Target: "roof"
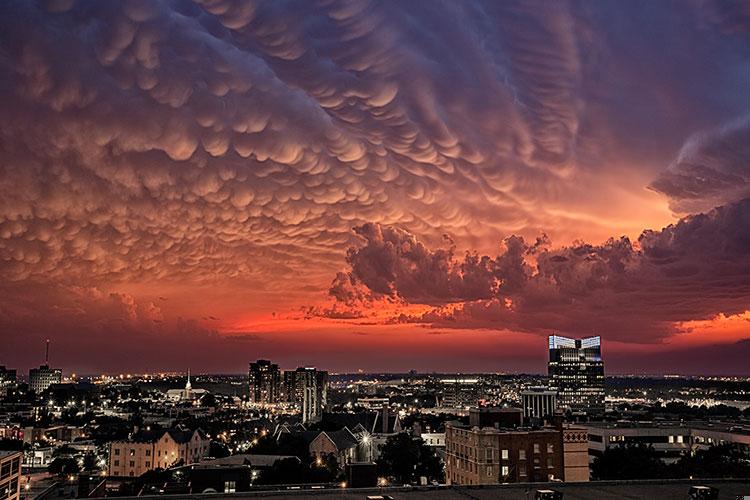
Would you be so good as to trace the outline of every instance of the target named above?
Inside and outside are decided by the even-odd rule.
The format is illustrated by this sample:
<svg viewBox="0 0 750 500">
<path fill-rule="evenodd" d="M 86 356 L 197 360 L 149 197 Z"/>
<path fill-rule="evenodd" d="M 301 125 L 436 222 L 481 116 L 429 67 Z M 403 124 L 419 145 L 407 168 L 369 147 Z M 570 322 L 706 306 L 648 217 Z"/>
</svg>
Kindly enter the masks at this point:
<svg viewBox="0 0 750 500">
<path fill-rule="evenodd" d="M 346 428 L 336 431 L 323 431 L 318 435 L 326 435 L 334 444 L 339 451 L 345 450 L 357 446 L 358 441 L 348 428 Z"/>
<path fill-rule="evenodd" d="M 278 485 L 273 487 L 276 491 L 259 491 L 229 494 L 213 493 L 209 497 L 213 500 L 248 498 L 272 498 L 276 500 L 295 499 L 311 496 L 317 498 L 343 500 L 363 500 L 369 495 L 389 495 L 395 500 L 444 500 L 458 499 L 491 500 L 523 500 L 534 497 L 537 490 L 557 490 L 563 492 L 565 500 L 604 500 L 637 499 L 686 500 L 690 485 L 709 485 L 719 490 L 719 500 L 732 499 L 746 495 L 750 489 L 750 479 L 743 480 L 720 480 L 692 481 L 684 480 L 612 481 L 581 483 L 543 483 L 485 486 L 449 487 L 434 487 L 347 489 L 278 491 Z M 200 499 L 209 498 L 205 495 L 179 495 L 180 499 Z M 171 498 L 167 495 L 149 498 L 164 500 Z M 150 497 L 143 496 L 130 498 L 144 500 Z"/>
<path fill-rule="evenodd" d="M 213 465 L 248 465 L 256 467 L 270 467 L 279 460 L 292 459 L 299 461 L 298 457 L 291 455 L 275 455 L 253 454 L 240 454 L 202 462 L 202 464 Z"/>
</svg>

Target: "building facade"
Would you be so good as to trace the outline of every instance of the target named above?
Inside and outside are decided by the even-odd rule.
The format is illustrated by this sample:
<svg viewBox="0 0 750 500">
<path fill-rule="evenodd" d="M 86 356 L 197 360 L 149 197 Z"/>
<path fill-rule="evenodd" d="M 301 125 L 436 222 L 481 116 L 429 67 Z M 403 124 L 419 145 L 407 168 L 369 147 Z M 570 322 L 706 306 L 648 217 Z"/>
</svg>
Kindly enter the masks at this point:
<svg viewBox="0 0 750 500">
<path fill-rule="evenodd" d="M 579 339 L 575 339 L 554 335 L 549 337 L 549 361 L 548 368 L 550 389 L 557 392 L 557 403 L 563 409 L 578 413 L 596 414 L 605 412 L 604 367 L 601 355 L 601 340 L 598 336 Z"/>
<path fill-rule="evenodd" d="M 531 388 L 521 392 L 522 405 L 524 418 L 529 419 L 533 418 L 538 419 L 543 419 L 554 414 L 557 408 L 557 392 L 549 390 L 546 388 Z"/>
<path fill-rule="evenodd" d="M 307 423 L 319 422 L 322 417 L 324 409 L 327 403 L 328 373 L 324 371 L 319 371 L 311 367 L 301 367 L 296 370 L 296 381 L 298 394 L 301 398 L 302 422 Z"/>
<path fill-rule="evenodd" d="M 20 500 L 21 478 L 21 473 L 22 451 L 0 451 L 0 499 L 7 500 Z"/>
<path fill-rule="evenodd" d="M 160 468 L 165 469 L 180 463 L 187 464 L 198 463 L 208 453 L 210 442 L 200 430 L 192 431 L 169 430 L 161 434 L 136 436 L 132 440 L 111 442 L 109 449 L 109 463 L 108 472 L 111 477 L 137 477 L 150 470 Z"/>
<path fill-rule="evenodd" d="M 249 382 L 250 402 L 258 404 L 273 404 L 280 401 L 281 391 L 281 373 L 277 364 L 272 363 L 268 360 L 258 360 L 249 364 Z"/>
<path fill-rule="evenodd" d="M 527 482 L 540 482 L 563 479 L 564 472 L 562 432 L 551 428 L 532 430 L 507 430 L 461 426 L 455 426 L 448 424 L 446 428 L 446 484 L 473 485 Z"/>
<path fill-rule="evenodd" d="M 46 363 L 38 368 L 33 368 L 29 370 L 29 389 L 33 391 L 38 395 L 48 389 L 52 384 L 60 384 L 62 381 L 62 370 L 60 369 L 51 368 Z"/>
<path fill-rule="evenodd" d="M 16 370 L 12 369 L 9 369 L 4 366 L 0 365 L 0 397 L 7 395 L 8 390 L 16 386 L 17 379 L 16 374 Z"/>
</svg>

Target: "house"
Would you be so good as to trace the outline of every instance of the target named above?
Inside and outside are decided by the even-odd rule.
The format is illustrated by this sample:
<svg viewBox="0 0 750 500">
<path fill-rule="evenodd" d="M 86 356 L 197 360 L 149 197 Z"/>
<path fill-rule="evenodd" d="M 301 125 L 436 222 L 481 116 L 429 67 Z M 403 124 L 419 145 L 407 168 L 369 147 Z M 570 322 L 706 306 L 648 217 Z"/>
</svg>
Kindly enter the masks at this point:
<svg viewBox="0 0 750 500">
<path fill-rule="evenodd" d="M 346 426 L 342 429 L 337 431 L 322 431 L 310 442 L 309 449 L 310 455 L 314 458 L 324 460 L 330 455 L 334 455 L 341 466 L 358 460 L 357 450 L 360 442 L 355 435 Z"/>
</svg>

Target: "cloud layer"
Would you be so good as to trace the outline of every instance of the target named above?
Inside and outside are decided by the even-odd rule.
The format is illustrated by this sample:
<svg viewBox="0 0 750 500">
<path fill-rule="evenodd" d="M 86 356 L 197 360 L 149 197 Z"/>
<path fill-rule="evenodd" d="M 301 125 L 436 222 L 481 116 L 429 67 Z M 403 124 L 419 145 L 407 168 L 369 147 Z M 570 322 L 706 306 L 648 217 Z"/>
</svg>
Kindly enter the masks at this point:
<svg viewBox="0 0 750 500">
<path fill-rule="evenodd" d="M 438 306 L 461 300 L 491 303 L 504 294 L 519 298 L 530 291 L 538 265 L 561 283 L 560 300 L 543 324 L 581 325 L 584 309 L 564 319 L 560 308 L 586 284 L 603 287 L 599 280 L 624 278 L 606 266 L 664 267 L 625 240 L 590 246 L 572 245 L 574 240 L 603 241 L 616 233 L 636 237 L 644 227 L 661 227 L 673 220 L 663 195 L 680 214 L 703 211 L 747 197 L 746 141 L 750 74 L 746 69 L 748 12 L 727 2 L 535 2 L 349 1 L 139 0 L 10 0 L 0 3 L 0 277 L 4 283 L 0 314 L 3 338 L 12 330 L 23 338 L 41 334 L 33 321 L 17 312 L 25 306 L 51 316 L 68 303 L 69 289 L 98 290 L 105 297 L 132 297 L 136 304 L 157 304 L 165 325 L 178 319 L 223 318 L 200 329 L 229 331 L 250 319 L 316 302 L 345 263 L 345 251 L 360 240 L 350 229 L 355 226 L 371 244 L 348 258 L 358 283 L 342 273 L 334 289 L 348 301 L 369 301 L 373 292 Z M 467 249 L 488 255 L 502 239 L 506 248 L 499 258 L 461 257 Z M 541 232 L 565 247 L 554 250 L 544 241 L 528 244 Z M 659 337 L 669 330 L 649 318 L 643 322 Z M 352 317 L 352 309 L 338 306 L 330 316 Z M 386 250 L 397 241 L 411 249 Z M 567 265 L 543 259 L 566 257 Z M 136 322 L 140 331 L 155 322 Z M 576 253 L 595 255 L 593 263 Z M 71 323 L 88 320 L 66 316 Z"/>
</svg>

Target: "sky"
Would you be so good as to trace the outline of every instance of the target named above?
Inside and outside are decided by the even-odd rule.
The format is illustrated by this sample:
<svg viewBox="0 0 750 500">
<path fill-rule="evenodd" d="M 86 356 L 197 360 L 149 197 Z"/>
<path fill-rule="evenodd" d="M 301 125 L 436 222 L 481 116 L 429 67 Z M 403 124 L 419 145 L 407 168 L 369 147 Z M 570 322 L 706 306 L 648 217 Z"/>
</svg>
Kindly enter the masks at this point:
<svg viewBox="0 0 750 500">
<path fill-rule="evenodd" d="M 332 0 L 266 1 L 224 0 L 6 0 L 0 3 L 0 363 L 23 371 L 44 361 L 44 339 L 51 339 L 51 364 L 72 373 L 179 371 L 241 373 L 253 359 L 268 358 L 287 368 L 311 364 L 332 371 L 545 372 L 546 335 L 601 336 L 607 373 L 750 375 L 750 24 L 750 4 L 742 1 L 548 1 Z"/>
</svg>

